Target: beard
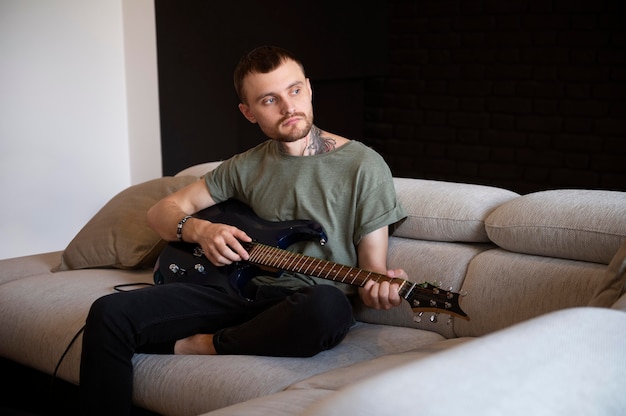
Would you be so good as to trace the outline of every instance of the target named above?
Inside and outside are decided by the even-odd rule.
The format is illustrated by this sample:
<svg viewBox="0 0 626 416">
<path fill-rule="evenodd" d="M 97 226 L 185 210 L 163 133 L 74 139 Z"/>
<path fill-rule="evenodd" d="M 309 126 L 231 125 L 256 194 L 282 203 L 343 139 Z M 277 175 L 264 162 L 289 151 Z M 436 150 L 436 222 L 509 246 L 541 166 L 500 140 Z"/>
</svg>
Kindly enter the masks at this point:
<svg viewBox="0 0 626 416">
<path fill-rule="evenodd" d="M 280 142 L 294 142 L 303 138 L 308 135 L 312 127 L 313 123 L 313 119 L 312 114 L 308 115 L 304 113 L 295 113 L 297 114 L 292 114 L 287 117 L 279 122 L 277 127 L 276 132 L 273 138 Z M 292 117 L 295 115 L 303 118 L 295 125 L 290 127 L 288 132 L 282 133 L 280 129 L 280 125 L 286 120 L 290 117 Z"/>
</svg>

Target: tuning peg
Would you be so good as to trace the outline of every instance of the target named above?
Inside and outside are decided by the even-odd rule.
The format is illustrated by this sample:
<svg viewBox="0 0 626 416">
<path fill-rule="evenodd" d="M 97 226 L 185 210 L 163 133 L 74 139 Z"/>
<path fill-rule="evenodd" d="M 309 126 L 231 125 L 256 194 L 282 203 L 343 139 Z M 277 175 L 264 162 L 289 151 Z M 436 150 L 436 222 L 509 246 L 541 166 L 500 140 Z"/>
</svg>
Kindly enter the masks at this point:
<svg viewBox="0 0 626 416">
<path fill-rule="evenodd" d="M 419 323 L 420 323 L 422 318 L 423 312 L 418 312 L 420 313 L 415 314 L 413 318 L 414 322 Z"/>
</svg>

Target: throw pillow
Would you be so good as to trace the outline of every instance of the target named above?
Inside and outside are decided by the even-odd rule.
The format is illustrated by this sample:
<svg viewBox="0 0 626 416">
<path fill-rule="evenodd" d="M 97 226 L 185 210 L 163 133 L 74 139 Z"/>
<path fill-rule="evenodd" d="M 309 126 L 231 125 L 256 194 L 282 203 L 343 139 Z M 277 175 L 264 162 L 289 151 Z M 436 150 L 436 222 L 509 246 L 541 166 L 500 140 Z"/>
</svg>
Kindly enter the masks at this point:
<svg viewBox="0 0 626 416">
<path fill-rule="evenodd" d="M 179 176 L 158 178 L 127 188 L 109 200 L 78 233 L 63 252 L 60 264 L 53 271 L 93 268 L 108 268 L 133 269 L 148 267 L 153 267 L 156 260 L 166 243 L 147 224 L 146 213 L 151 206 L 165 196 L 197 180 L 197 176 Z"/>
</svg>

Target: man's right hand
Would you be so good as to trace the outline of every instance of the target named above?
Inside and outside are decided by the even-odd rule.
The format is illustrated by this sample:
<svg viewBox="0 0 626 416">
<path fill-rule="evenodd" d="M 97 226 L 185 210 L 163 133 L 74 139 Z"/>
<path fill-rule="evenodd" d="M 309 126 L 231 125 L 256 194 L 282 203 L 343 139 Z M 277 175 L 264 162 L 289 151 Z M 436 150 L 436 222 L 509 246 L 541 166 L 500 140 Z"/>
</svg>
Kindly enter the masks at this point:
<svg viewBox="0 0 626 416">
<path fill-rule="evenodd" d="M 233 226 L 219 223 L 214 223 L 201 219 L 194 218 L 189 220 L 187 226 L 193 240 L 197 242 L 202 248 L 207 259 L 215 266 L 222 266 L 231 264 L 238 261 L 247 260 L 249 255 L 245 248 L 241 245 L 240 241 L 249 242 L 253 240 L 245 232 Z"/>
</svg>

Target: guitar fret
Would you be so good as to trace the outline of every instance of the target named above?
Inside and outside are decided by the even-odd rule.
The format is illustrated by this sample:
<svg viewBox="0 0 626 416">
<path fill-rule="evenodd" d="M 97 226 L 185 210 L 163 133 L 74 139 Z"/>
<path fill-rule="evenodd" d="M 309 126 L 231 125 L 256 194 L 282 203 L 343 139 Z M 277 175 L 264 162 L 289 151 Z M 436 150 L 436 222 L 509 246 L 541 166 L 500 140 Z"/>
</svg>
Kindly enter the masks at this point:
<svg viewBox="0 0 626 416">
<path fill-rule="evenodd" d="M 340 281 L 345 284 L 346 276 L 347 278 L 351 268 L 349 268 L 347 272 L 343 272 L 343 269 L 345 269 L 345 266 L 341 266 L 339 271 L 338 274 L 341 274 L 341 279 Z"/>
<path fill-rule="evenodd" d="M 281 252 L 283 253 L 279 255 L 282 257 L 283 264 L 284 264 L 282 268 L 286 270 L 294 270 L 295 265 L 294 267 L 293 265 L 295 261 L 296 265 L 298 264 L 298 258 L 295 256 L 291 256 L 286 252 Z"/>
<path fill-rule="evenodd" d="M 329 276 L 333 270 L 334 266 L 334 264 L 333 266 L 332 263 L 330 268 L 324 277 L 326 279 L 335 280 L 331 278 L 329 278 Z"/>
<path fill-rule="evenodd" d="M 274 254 L 272 248 L 268 246 L 262 246 L 262 252 L 267 260 L 267 261 L 269 265 L 274 267 L 279 268 L 280 264 L 280 257 Z"/>
<path fill-rule="evenodd" d="M 364 286 L 367 281 L 370 280 L 370 276 L 372 275 L 372 272 L 367 272 L 367 276 L 363 278 L 361 283 L 360 286 Z M 362 272 L 364 271 L 360 270 L 357 272 L 357 276 Z"/>
<path fill-rule="evenodd" d="M 294 259 L 289 258 L 286 253 L 277 252 L 274 250 L 272 250 L 274 256 L 277 258 L 279 267 L 281 269 L 290 270 L 290 266 L 289 268 L 290 263 L 293 263 Z"/>
<path fill-rule="evenodd" d="M 315 272 L 315 276 L 319 276 L 320 274 L 324 269 L 324 265 L 325 261 L 324 260 L 316 259 L 312 259 L 315 260 L 315 269 L 314 267 Z"/>
<path fill-rule="evenodd" d="M 293 268 L 293 270 L 300 273 L 306 274 L 308 274 L 302 270 L 306 268 L 306 264 L 308 260 L 309 259 L 305 256 L 297 256 L 299 257 L 294 257 L 294 260 L 297 260 L 296 264 Z"/>
</svg>

